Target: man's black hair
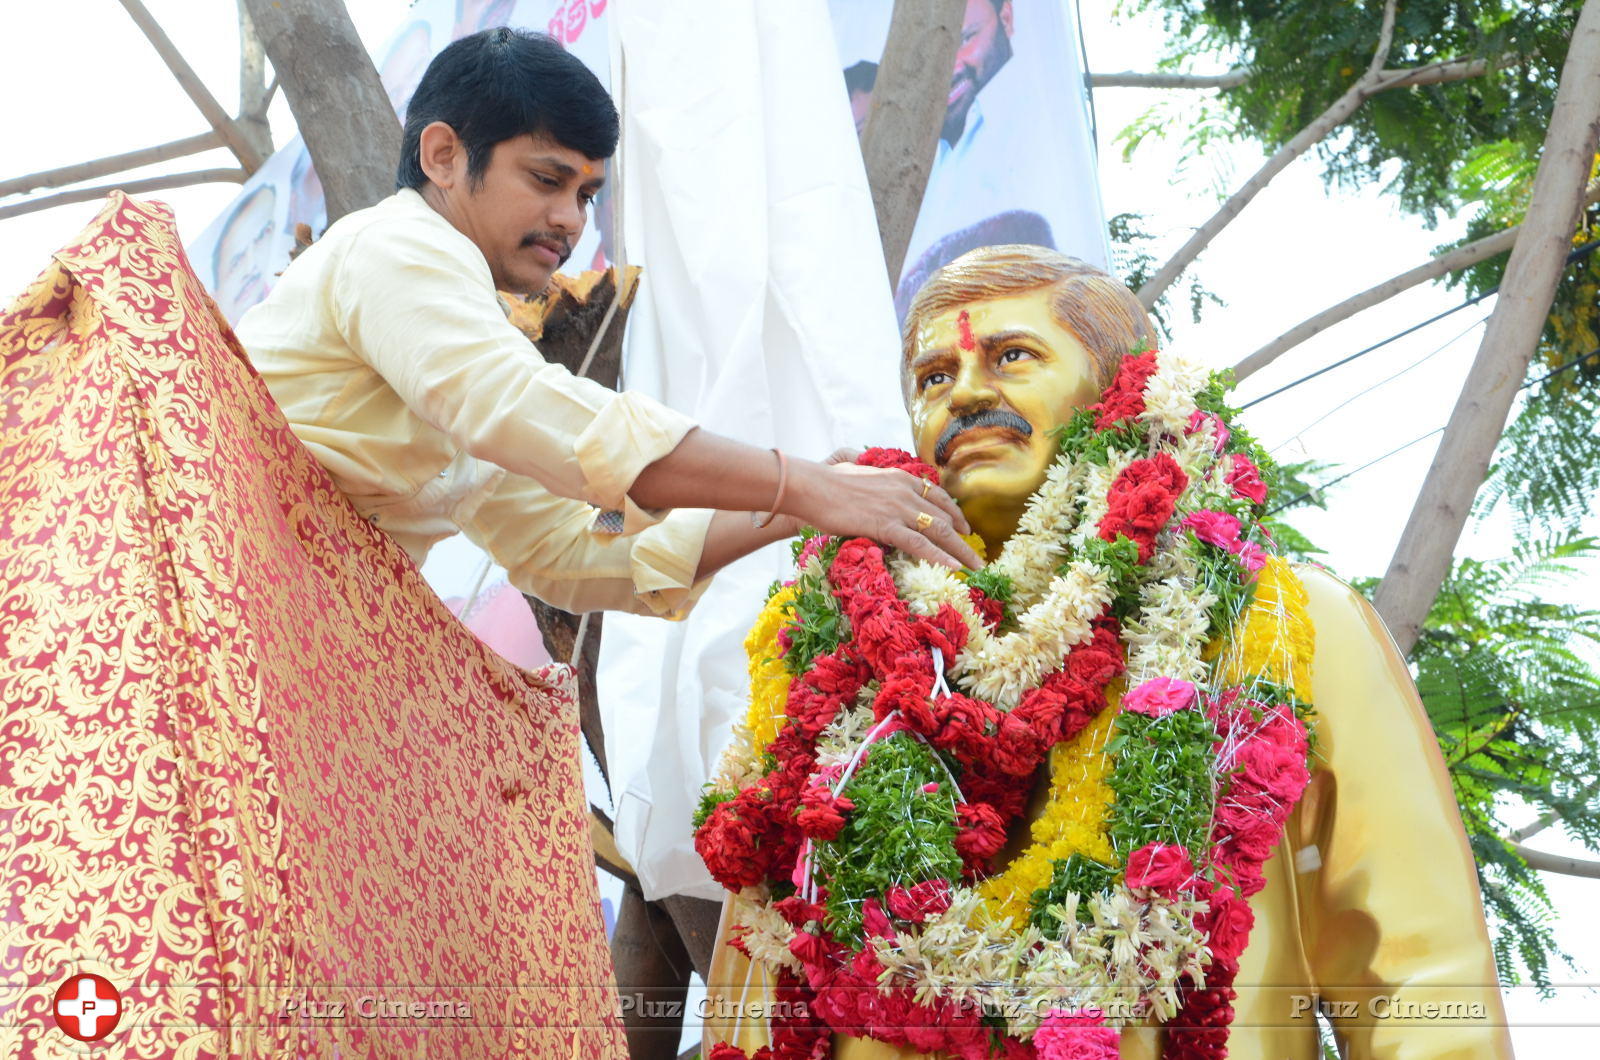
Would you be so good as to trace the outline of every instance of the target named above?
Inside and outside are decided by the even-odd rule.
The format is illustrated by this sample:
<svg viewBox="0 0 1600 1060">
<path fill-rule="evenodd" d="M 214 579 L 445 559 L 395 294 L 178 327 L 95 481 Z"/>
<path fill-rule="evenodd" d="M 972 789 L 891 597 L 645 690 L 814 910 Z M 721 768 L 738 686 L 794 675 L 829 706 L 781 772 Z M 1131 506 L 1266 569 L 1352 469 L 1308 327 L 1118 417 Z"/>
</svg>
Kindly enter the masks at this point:
<svg viewBox="0 0 1600 1060">
<path fill-rule="evenodd" d="M 867 60 L 861 60 L 844 70 L 843 74 L 848 93 L 852 95 L 859 93 L 867 93 L 873 91 L 878 70 L 878 64 Z"/>
<path fill-rule="evenodd" d="M 620 135 L 616 108 L 598 79 L 584 64 L 549 35 L 497 26 L 465 37 L 448 45 L 430 63 L 408 105 L 396 188 L 421 188 L 428 179 L 420 163 L 420 134 L 427 125 L 440 120 L 451 126 L 466 147 L 469 179 L 474 183 L 482 179 L 495 144 L 526 134 L 543 135 L 596 161 L 613 155 Z"/>
</svg>

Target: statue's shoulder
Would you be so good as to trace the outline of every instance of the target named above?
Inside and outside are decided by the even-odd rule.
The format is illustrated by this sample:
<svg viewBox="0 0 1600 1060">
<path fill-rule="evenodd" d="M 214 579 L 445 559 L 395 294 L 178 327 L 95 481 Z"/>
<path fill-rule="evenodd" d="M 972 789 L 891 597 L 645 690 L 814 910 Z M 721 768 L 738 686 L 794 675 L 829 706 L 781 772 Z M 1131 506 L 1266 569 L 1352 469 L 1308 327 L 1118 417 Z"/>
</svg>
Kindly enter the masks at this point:
<svg viewBox="0 0 1600 1060">
<path fill-rule="evenodd" d="M 1306 608 L 1317 634 L 1316 664 L 1325 666 L 1332 651 L 1344 655 L 1359 647 L 1366 652 L 1381 652 L 1399 658 L 1400 653 L 1377 611 L 1368 598 L 1348 582 L 1324 566 L 1315 563 L 1295 562 L 1290 568 L 1305 591 Z"/>
</svg>

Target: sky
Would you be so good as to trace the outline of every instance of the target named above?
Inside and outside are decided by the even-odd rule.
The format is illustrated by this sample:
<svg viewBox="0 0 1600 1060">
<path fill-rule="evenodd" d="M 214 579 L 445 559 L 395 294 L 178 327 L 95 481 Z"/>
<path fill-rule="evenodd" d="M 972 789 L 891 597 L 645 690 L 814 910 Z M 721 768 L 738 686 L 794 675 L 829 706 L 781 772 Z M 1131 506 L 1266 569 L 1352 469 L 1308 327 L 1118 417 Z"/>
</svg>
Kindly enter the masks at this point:
<svg viewBox="0 0 1600 1060">
<path fill-rule="evenodd" d="M 1217 239 L 1192 269 L 1226 305 L 1209 309 L 1198 325 L 1177 314 L 1170 343 L 1219 367 L 1227 366 L 1317 311 L 1431 257 L 1435 247 L 1462 235 L 1465 218 L 1446 219 L 1431 232 L 1372 187 L 1354 191 L 1325 188 L 1313 155 L 1292 164 Z M 0 179 L 187 137 L 205 131 L 207 125 L 116 0 L 55 0 L 48 4 L 8 3 L 0 8 L 0 100 L 27 108 L 26 132 L 0 137 Z M 1492 298 L 1247 412 L 1245 422 L 1280 460 L 1313 458 L 1353 468 L 1445 423 L 1480 339 Z M 1125 161 L 1114 135 L 1153 104 L 1183 97 L 1149 90 L 1107 89 L 1095 93 L 1102 193 L 1108 215 L 1137 210 L 1170 251 L 1217 208 L 1219 190 L 1237 186 L 1263 159 L 1248 145 L 1226 146 L 1185 164 L 1175 142 L 1150 142 Z M 1434 453 L 1436 437 L 1354 475 L 1332 495 L 1331 511 L 1297 518 L 1296 525 L 1328 551 L 1327 563 L 1345 576 L 1383 574 Z M 1462 295 L 1431 285 L 1417 288 L 1312 339 L 1242 385 L 1238 396 L 1246 401 L 1460 302 Z M 173 41 L 227 110 L 237 104 L 237 33 L 232 0 L 145 0 Z M 96 210 L 97 203 L 81 203 L 0 222 L 0 297 L 20 291 Z M 1109 0 L 1084 0 L 1081 22 L 1091 71 L 1151 70 L 1163 44 L 1159 26 L 1149 18 L 1115 13 Z M 1562 911 L 1561 936 L 1583 969 L 1557 978 L 1593 982 L 1600 967 L 1600 918 L 1593 913 L 1600 881 L 1547 875 L 1549 890 Z M 1517 990 L 1509 1000 L 1514 1023 L 1600 1021 L 1600 995 L 1571 986 L 1550 1002 Z M 234 197 L 236 186 L 220 184 L 155 193 L 175 208 L 182 237 L 193 239 Z M 369 48 L 378 48 L 405 13 L 401 0 L 349 0 L 348 7 Z M 1575 1054 L 1582 1030 L 1523 1025 L 1514 1034 L 1523 1055 Z M 1507 554 L 1516 541 L 1507 522 L 1471 528 L 1457 553 L 1489 558 Z M 230 165 L 233 156 L 220 150 L 128 174 L 126 178 Z M 1585 852 L 1556 827 L 1529 845 L 1581 857 Z M 293 136 L 293 120 L 280 93 L 271 111 L 275 143 Z M 1567 591 L 1571 599 L 1600 590 L 1600 575 L 1592 571 Z M 70 69 L 59 43 L 70 27 Z M 1178 103 L 1173 127 L 1193 115 Z"/>
</svg>

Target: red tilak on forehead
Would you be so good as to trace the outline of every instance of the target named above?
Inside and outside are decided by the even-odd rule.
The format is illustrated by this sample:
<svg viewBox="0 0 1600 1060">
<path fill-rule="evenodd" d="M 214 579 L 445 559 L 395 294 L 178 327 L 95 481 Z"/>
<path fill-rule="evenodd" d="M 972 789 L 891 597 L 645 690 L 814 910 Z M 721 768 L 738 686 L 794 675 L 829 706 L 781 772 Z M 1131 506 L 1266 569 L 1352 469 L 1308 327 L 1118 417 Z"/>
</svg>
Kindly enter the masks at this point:
<svg viewBox="0 0 1600 1060">
<path fill-rule="evenodd" d="M 971 327 L 969 314 L 967 310 L 963 310 L 958 314 L 959 344 L 962 349 L 970 351 L 976 347 L 976 341 Z"/>
</svg>

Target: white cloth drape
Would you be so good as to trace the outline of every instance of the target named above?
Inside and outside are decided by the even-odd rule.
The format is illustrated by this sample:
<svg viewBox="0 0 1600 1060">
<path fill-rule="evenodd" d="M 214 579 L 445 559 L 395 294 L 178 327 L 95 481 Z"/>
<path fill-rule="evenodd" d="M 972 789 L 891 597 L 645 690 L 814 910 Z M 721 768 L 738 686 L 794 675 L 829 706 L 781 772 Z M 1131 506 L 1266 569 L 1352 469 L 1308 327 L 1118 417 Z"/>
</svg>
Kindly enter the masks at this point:
<svg viewBox="0 0 1600 1060">
<path fill-rule="evenodd" d="M 909 445 L 909 432 L 899 390 L 899 340 L 874 215 L 824 0 L 701 0 L 693 5 L 654 0 L 613 0 L 613 89 L 622 107 L 621 210 L 625 258 L 645 268 L 641 293 L 629 319 L 624 384 L 663 400 L 717 433 L 819 459 L 840 445 Z M 787 545 L 775 545 L 723 571 L 689 617 L 680 624 L 607 615 L 598 677 L 619 849 L 636 867 L 646 898 L 681 893 L 713 898 L 721 895 L 693 851 L 690 818 L 734 721 L 747 707 L 747 677 L 742 642 L 771 581 L 791 570 Z"/>
</svg>

